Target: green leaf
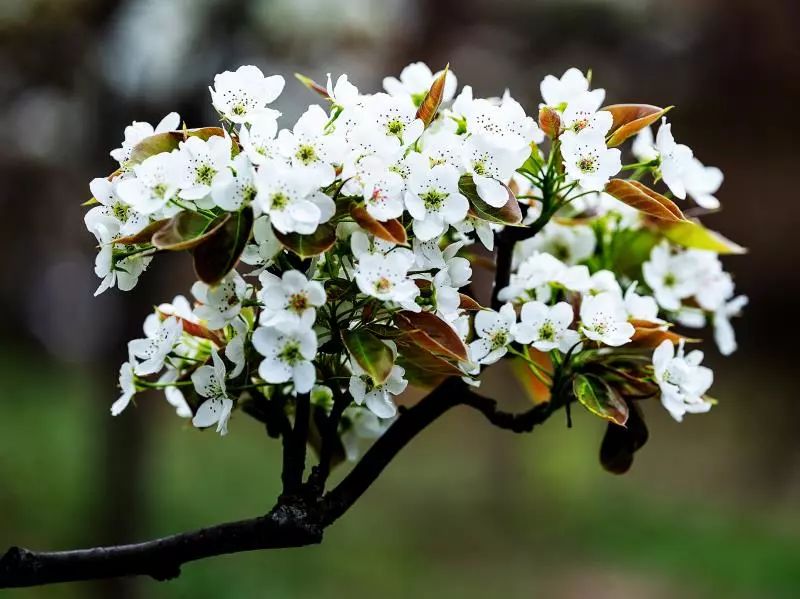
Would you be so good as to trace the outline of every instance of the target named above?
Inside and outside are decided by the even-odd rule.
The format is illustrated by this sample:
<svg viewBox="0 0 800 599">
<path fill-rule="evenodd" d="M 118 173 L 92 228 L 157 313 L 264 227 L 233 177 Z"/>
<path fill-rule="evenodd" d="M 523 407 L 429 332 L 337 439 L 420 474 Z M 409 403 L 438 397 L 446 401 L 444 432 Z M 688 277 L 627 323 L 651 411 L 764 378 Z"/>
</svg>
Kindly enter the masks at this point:
<svg viewBox="0 0 800 599">
<path fill-rule="evenodd" d="M 212 221 L 207 217 L 194 211 L 186 210 L 177 214 L 159 228 L 152 236 L 151 240 L 154 246 L 161 250 L 176 251 L 191 250 L 216 232 L 230 218 L 230 214 L 225 214 Z"/>
<path fill-rule="evenodd" d="M 330 249 L 334 244 L 336 240 L 336 228 L 326 222 L 318 226 L 315 232 L 311 234 L 305 235 L 297 233 L 282 233 L 272 227 L 275 235 L 282 245 L 303 259 L 319 255 Z"/>
<path fill-rule="evenodd" d="M 373 380 L 377 384 L 383 384 L 388 378 L 394 364 L 394 357 L 390 348 L 372 333 L 364 329 L 359 329 L 354 331 L 346 331 L 342 333 L 343 341 L 348 351 L 360 366 Z"/>
<path fill-rule="evenodd" d="M 498 208 L 491 206 L 485 202 L 479 197 L 476 186 L 470 174 L 461 175 L 459 182 L 459 191 L 467 198 L 471 205 L 471 209 L 475 215 L 484 220 L 500 224 L 511 225 L 518 225 L 522 220 L 522 214 L 519 203 L 511 189 L 504 185 L 508 193 L 508 202 L 503 206 Z"/>
<path fill-rule="evenodd" d="M 726 238 L 720 234 L 704 227 L 701 223 L 694 221 L 685 221 L 683 222 L 665 224 L 659 228 L 666 238 L 674 243 L 687 248 L 709 250 L 721 254 L 746 254 L 747 249 Z"/>
<path fill-rule="evenodd" d="M 674 107 L 671 106 L 663 109 L 657 106 L 642 104 L 615 104 L 600 109 L 610 112 L 613 118 L 612 131 L 607 142 L 608 147 L 614 147 L 619 145 L 639 131 L 652 124 Z"/>
<path fill-rule="evenodd" d="M 639 408 L 636 404 L 628 402 L 629 416 L 625 427 L 620 426 L 612 422 L 609 423 L 600 448 L 600 461 L 604 468 L 611 473 L 623 474 L 629 470 L 633 462 L 635 452 L 645 445 L 648 439 L 648 431 Z"/>
<path fill-rule="evenodd" d="M 573 378 L 572 389 L 574 395 L 581 404 L 593 414 L 622 426 L 627 422 L 629 412 L 628 407 L 615 390 L 601 379 L 591 375 L 578 374 Z"/>
<path fill-rule="evenodd" d="M 605 185 L 605 192 L 622 202 L 653 218 L 673 222 L 681 222 L 687 220 L 676 204 L 666 197 L 656 192 L 639 182 L 631 180 L 612 179 Z"/>
<path fill-rule="evenodd" d="M 211 136 L 224 136 L 224 132 L 222 128 L 216 127 L 203 127 L 205 128 L 185 129 L 181 131 L 172 131 L 160 133 L 147 137 L 136 145 L 133 149 L 127 165 L 132 166 L 140 163 L 151 156 L 165 152 L 169 152 L 178 148 L 180 142 L 184 141 L 190 137 L 198 137 L 204 140 L 208 140 Z"/>
<path fill-rule="evenodd" d="M 236 265 L 251 235 L 254 219 L 252 208 L 248 206 L 237 213 L 226 215 L 230 216 L 200 243 L 193 250 L 195 272 L 200 280 L 210 285 L 215 285 L 227 275 Z"/>
</svg>

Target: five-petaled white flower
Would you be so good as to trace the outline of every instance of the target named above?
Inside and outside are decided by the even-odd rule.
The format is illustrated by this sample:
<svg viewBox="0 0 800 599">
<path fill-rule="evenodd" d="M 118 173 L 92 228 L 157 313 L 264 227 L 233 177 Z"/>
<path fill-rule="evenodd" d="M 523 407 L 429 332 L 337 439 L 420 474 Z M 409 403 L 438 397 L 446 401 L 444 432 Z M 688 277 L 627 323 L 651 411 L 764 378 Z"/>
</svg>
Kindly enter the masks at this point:
<svg viewBox="0 0 800 599">
<path fill-rule="evenodd" d="M 565 137 L 561 144 L 561 152 L 564 159 L 564 165 L 569 180 L 578 182 L 581 188 L 587 191 L 602 191 L 609 179 L 620 171 L 622 167 L 620 150 L 613 148 L 607 148 L 603 134 L 592 130 L 587 130 L 575 135 Z"/>
<path fill-rule="evenodd" d="M 316 378 L 315 368 L 312 361 L 316 355 L 317 347 L 317 337 L 312 330 L 298 323 L 285 322 L 276 327 L 260 327 L 255 330 L 252 339 L 253 346 L 264 358 L 259 367 L 259 376 L 268 383 L 276 384 L 292 382 L 297 393 L 306 393 L 311 390 Z"/>
<path fill-rule="evenodd" d="M 708 368 L 700 365 L 703 359 L 703 352 L 695 349 L 684 356 L 683 340 L 679 343 L 677 354 L 671 341 L 665 339 L 655 350 L 653 356 L 654 377 L 661 390 L 661 402 L 676 421 L 681 422 L 685 413 L 702 413 L 710 410 L 712 403 L 703 397 L 713 382 L 713 372 Z"/>
<path fill-rule="evenodd" d="M 676 143 L 671 131 L 671 126 L 664 116 L 656 137 L 655 147 L 659 156 L 661 176 L 664 182 L 676 197 L 682 199 L 686 198 L 686 177 L 692 164 L 693 152 L 688 146 Z"/>
<path fill-rule="evenodd" d="M 187 166 L 185 157 L 178 151 L 157 154 L 149 157 L 133 168 L 134 177 L 121 180 L 116 184 L 116 190 L 121 200 L 143 214 L 151 214 L 163 208 L 169 201 L 175 197 L 184 179 Z"/>
<path fill-rule="evenodd" d="M 401 72 L 399 80 L 394 77 L 384 77 L 383 86 L 386 92 L 395 97 L 409 98 L 414 106 L 419 106 L 435 80 L 441 75 L 442 70 L 434 74 L 426 64 L 421 62 L 415 62 L 406 66 Z M 442 98 L 443 103 L 453 99 L 457 85 L 457 80 L 455 74 L 448 70 L 445 80 Z"/>
<path fill-rule="evenodd" d="M 635 331 L 633 325 L 628 322 L 625 306 L 621 298 L 611 293 L 603 293 L 596 295 L 588 295 L 583 297 L 580 312 L 581 325 L 580 330 L 587 338 L 614 347 L 624 345 L 630 341 Z"/>
<path fill-rule="evenodd" d="M 199 303 L 194 312 L 198 319 L 204 320 L 210 329 L 220 329 L 229 323 L 241 313 L 242 303 L 247 294 L 247 285 L 243 278 L 236 270 L 232 270 L 220 281 L 215 285 L 211 286 L 201 281 L 195 282 L 191 289 L 192 293 Z"/>
<path fill-rule="evenodd" d="M 720 207 L 720 201 L 713 195 L 718 191 L 722 184 L 724 177 L 722 171 L 718 168 L 704 165 L 701 161 L 696 158 L 692 158 L 686 170 L 684 178 L 684 184 L 688 195 L 701 207 L 710 210 L 714 210 Z"/>
<path fill-rule="evenodd" d="M 401 304 L 407 309 L 419 311 L 419 307 L 413 302 L 419 294 L 419 289 L 407 275 L 414 259 L 410 252 L 391 251 L 386 254 L 375 253 L 362 255 L 359 259 L 355 271 L 355 278 L 361 292 L 384 301 L 393 301 Z"/>
<path fill-rule="evenodd" d="M 205 140 L 195 136 L 190 137 L 180 144 L 180 154 L 184 157 L 183 166 L 183 179 L 181 185 L 180 197 L 189 200 L 201 200 L 208 196 L 215 184 L 224 183 L 231 172 L 228 167 L 231 161 L 231 138 L 227 136 L 218 136 L 214 135 Z"/>
<path fill-rule="evenodd" d="M 516 322 L 516 314 L 512 305 L 508 302 L 497 312 L 490 310 L 482 310 L 476 313 L 474 326 L 478 338 L 469 344 L 469 351 L 471 360 L 480 364 L 490 365 L 496 362 L 508 352 L 508 346 L 514 339 L 512 330 Z"/>
<path fill-rule="evenodd" d="M 257 192 L 255 185 L 255 171 L 248 157 L 243 153 L 236 156 L 231 163 L 229 168 L 226 168 L 214 178 L 211 188 L 212 199 L 215 205 L 229 212 L 234 212 L 249 204 L 255 199 Z"/>
<path fill-rule="evenodd" d="M 269 214 L 272 225 L 282 233 L 296 232 L 302 234 L 311 234 L 316 230 L 320 223 L 325 222 L 335 214 L 335 204 L 330 197 L 314 189 L 314 183 L 298 169 L 292 169 L 274 162 L 261 166 L 256 176 L 257 201 L 261 209 Z"/>
<path fill-rule="evenodd" d="M 569 328 L 574 318 L 573 306 L 565 302 L 560 302 L 551 307 L 537 300 L 524 303 L 520 313 L 520 322 L 514 325 L 512 332 L 516 342 L 526 345 L 530 344 L 539 351 L 546 352 L 558 348 L 561 352 L 566 353 L 580 342 L 580 336 L 578 332 Z"/>
<path fill-rule="evenodd" d="M 227 426 L 233 406 L 233 402 L 228 395 L 225 382 L 227 375 L 226 368 L 222 359 L 217 351 L 213 351 L 211 355 L 213 366 L 209 365 L 200 366 L 190 377 L 197 394 L 207 399 L 198 408 L 192 420 L 192 424 L 198 428 L 206 428 L 217 424 L 216 432 L 223 436 L 228 433 Z"/>
<path fill-rule="evenodd" d="M 120 367 L 119 376 L 119 385 L 121 392 L 121 396 L 111 405 L 111 412 L 112 416 L 116 416 L 124 411 L 137 391 L 135 383 L 135 373 L 136 361 L 134 355 L 129 355 L 129 359 Z"/>
<path fill-rule="evenodd" d="M 576 100 L 588 98 L 587 103 L 594 110 L 599 109 L 605 97 L 605 90 L 600 88 L 589 91 L 589 80 L 581 71 L 573 67 L 567 70 L 560 79 L 552 75 L 547 75 L 540 84 L 540 93 L 545 104 L 557 108 L 567 106 Z"/>
<path fill-rule="evenodd" d="M 336 136 L 324 134 L 325 126 L 329 119 L 327 114 L 319 105 L 311 105 L 297 121 L 292 131 L 284 129 L 278 134 L 277 147 L 283 156 L 308 179 L 313 182 L 312 187 L 324 187 L 330 184 L 335 178 L 335 169 L 333 165 L 342 161 L 345 148 L 342 139 Z"/>
<path fill-rule="evenodd" d="M 166 360 L 179 340 L 183 331 L 182 323 L 175 317 L 170 317 L 158 323 L 153 320 L 147 320 L 145 330 L 146 338 L 136 339 L 129 342 L 129 354 L 143 360 L 134 369 L 135 374 L 141 376 L 152 374 L 162 369 Z"/>
<path fill-rule="evenodd" d="M 271 103 L 280 95 L 283 90 L 285 82 L 283 77 L 279 75 L 265 77 L 260 69 L 251 65 L 246 65 L 238 68 L 235 72 L 227 71 L 215 76 L 213 88 L 209 88 L 214 106 L 224 117 L 235 123 L 250 123 L 256 120 L 266 118 L 277 119 L 280 113 L 266 106 Z"/>
<path fill-rule="evenodd" d="M 416 170 L 409 176 L 408 189 L 405 195 L 406 208 L 414 219 L 412 227 L 415 234 L 422 242 L 444 234 L 451 224 L 457 223 L 465 217 L 469 208 L 468 200 L 458 190 L 459 173 L 452 165 L 437 165 L 432 168 Z"/>
<path fill-rule="evenodd" d="M 111 151 L 110 154 L 123 168 L 130 158 L 132 151 L 141 141 L 155 134 L 176 130 L 180 125 L 180 118 L 177 112 L 171 112 L 160 121 L 155 128 L 150 123 L 135 121 L 125 128 L 124 133 L 124 139 L 120 147 Z"/>
<path fill-rule="evenodd" d="M 260 298 L 264 305 L 260 320 L 261 324 L 267 326 L 275 326 L 285 322 L 291 322 L 309 327 L 313 326 L 316 315 L 316 308 L 323 306 L 327 298 L 322 284 L 317 281 L 309 281 L 300 271 L 292 270 L 283 273 L 281 277 L 265 271 L 258 277 L 262 287 Z"/>
</svg>

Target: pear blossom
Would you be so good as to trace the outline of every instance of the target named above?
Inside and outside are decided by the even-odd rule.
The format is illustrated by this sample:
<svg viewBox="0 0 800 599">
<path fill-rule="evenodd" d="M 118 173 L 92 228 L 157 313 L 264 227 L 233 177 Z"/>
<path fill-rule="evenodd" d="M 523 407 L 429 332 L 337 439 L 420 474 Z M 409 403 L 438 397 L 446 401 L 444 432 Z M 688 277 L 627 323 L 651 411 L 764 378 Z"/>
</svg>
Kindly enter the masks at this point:
<svg viewBox="0 0 800 599">
<path fill-rule="evenodd" d="M 323 285 L 316 281 L 309 281 L 300 271 L 292 270 L 283 272 L 281 278 L 265 271 L 258 277 L 262 287 L 260 298 L 264 305 L 260 319 L 261 325 L 274 326 L 286 321 L 311 327 L 316 317 L 316 309 L 325 304 L 326 296 Z"/>
<path fill-rule="evenodd" d="M 382 134 L 385 138 L 394 140 L 401 146 L 406 146 L 416 141 L 424 131 L 424 124 L 416 115 L 416 108 L 402 98 L 396 98 L 386 94 L 378 93 L 365 99 L 365 109 L 361 117 L 358 127 L 366 127 L 378 135 Z"/>
<path fill-rule="evenodd" d="M 237 318 L 231 324 L 234 332 L 234 336 L 228 343 L 225 348 L 225 357 L 232 362 L 234 367 L 230 374 L 230 378 L 236 378 L 242 373 L 246 364 L 245 344 L 246 344 L 249 331 L 249 325 L 241 318 Z"/>
<path fill-rule="evenodd" d="M 483 135 L 498 148 L 505 148 L 516 152 L 532 143 L 541 143 L 544 138 L 544 134 L 533 119 L 524 113 L 524 108 L 507 93 L 499 104 L 483 99 L 472 100 L 465 108 L 465 115 L 467 130 L 471 135 Z"/>
<path fill-rule="evenodd" d="M 260 165 L 269 162 L 278 158 L 278 152 L 276 136 L 278 129 L 277 121 L 271 118 L 261 118 L 256 120 L 248 126 L 242 126 L 239 131 L 239 140 L 246 156 L 251 161 L 253 165 Z"/>
<path fill-rule="evenodd" d="M 552 75 L 547 75 L 540 84 L 540 92 L 545 104 L 556 108 L 566 106 L 577 100 L 584 100 L 587 106 L 591 106 L 593 110 L 598 110 L 605 99 L 605 89 L 589 90 L 589 80 L 581 71 L 574 67 L 567 69 L 560 79 Z"/>
<path fill-rule="evenodd" d="M 594 254 L 597 241 L 595 233 L 591 227 L 584 225 L 565 226 L 551 221 L 542 230 L 539 234 L 518 244 L 515 250 L 515 256 L 517 260 L 521 261 L 535 252 L 550 254 L 566 264 L 574 265 L 584 261 Z"/>
<path fill-rule="evenodd" d="M 277 254 L 281 251 L 283 247 L 275 235 L 270 220 L 268 216 L 264 215 L 256 219 L 253 225 L 253 243 L 247 245 L 243 253 L 241 259 L 246 264 L 257 266 L 265 266 L 270 265 Z"/>
<path fill-rule="evenodd" d="M 277 145 L 278 149 L 304 177 L 308 178 L 313 183 L 312 187 L 323 187 L 329 185 L 335 177 L 334 163 L 340 163 L 344 156 L 344 147 L 341 139 L 335 136 L 324 135 L 324 130 L 329 117 L 319 105 L 311 105 L 307 110 L 298 120 L 292 131 L 283 130 L 278 134 Z"/>
<path fill-rule="evenodd" d="M 175 198 L 185 175 L 185 171 L 188 167 L 184 156 L 178 151 L 157 154 L 149 157 L 132 169 L 134 177 L 121 180 L 116 184 L 116 191 L 120 199 L 141 214 L 149 215 L 163 208 L 171 199 Z"/>
<path fill-rule="evenodd" d="M 418 107 L 436 79 L 441 75 L 442 70 L 434 74 L 426 64 L 421 62 L 416 62 L 408 65 L 401 72 L 399 80 L 394 77 L 387 77 L 383 79 L 383 86 L 386 92 L 395 97 L 406 98 L 410 99 L 414 106 Z M 455 94 L 457 86 L 457 80 L 455 74 L 448 70 L 445 80 L 442 98 L 443 103 L 451 100 Z"/>
<path fill-rule="evenodd" d="M 106 178 L 96 178 L 91 181 L 90 188 L 93 197 L 98 201 L 99 205 L 92 208 L 85 214 L 84 221 L 88 231 L 95 233 L 99 224 L 114 236 L 126 236 L 135 234 L 147 226 L 149 219 L 121 200 L 116 192 L 115 184 Z"/>
<path fill-rule="evenodd" d="M 626 290 L 624 296 L 624 301 L 626 310 L 630 319 L 641 320 L 657 323 L 665 322 L 658 317 L 659 309 L 656 300 L 650 296 L 639 295 L 636 291 L 637 284 L 634 281 Z"/>
<path fill-rule="evenodd" d="M 128 161 L 135 146 L 145 139 L 155 134 L 176 130 L 180 127 L 180 118 L 177 112 L 170 112 L 154 127 L 150 124 L 146 122 L 139 122 L 135 121 L 125 128 L 124 133 L 124 139 L 120 147 L 111 151 L 110 154 L 120 165 L 124 167 Z"/>
<path fill-rule="evenodd" d="M 700 365 L 703 359 L 703 351 L 694 350 L 685 355 L 683 340 L 679 343 L 677 354 L 671 341 L 665 340 L 655 350 L 653 356 L 654 377 L 661 390 L 661 402 L 675 420 L 681 422 L 685 413 L 702 413 L 710 410 L 712 403 L 703 397 L 713 382 L 713 372 L 708 368 Z"/>
<path fill-rule="evenodd" d="M 568 328 L 573 321 L 574 315 L 572 306 L 565 302 L 560 302 L 552 306 L 536 301 L 523 303 L 520 314 L 520 322 L 512 326 L 512 333 L 515 341 L 524 345 L 532 345 L 535 349 L 545 352 L 558 348 L 561 352 L 566 353 L 580 342 L 580 336 L 577 331 Z"/>
<path fill-rule="evenodd" d="M 224 210 L 234 212 L 249 204 L 255 199 L 257 192 L 255 185 L 255 170 L 246 154 L 239 154 L 232 160 L 231 164 L 215 177 L 211 187 L 211 194 L 214 204 Z"/>
<path fill-rule="evenodd" d="M 747 296 L 740 295 L 727 302 L 722 303 L 714 312 L 713 316 L 714 338 L 721 354 L 726 356 L 735 352 L 737 348 L 737 344 L 732 326 L 730 322 L 731 317 L 740 315 L 743 308 L 747 305 L 749 300 Z"/>
<path fill-rule="evenodd" d="M 345 450 L 346 459 L 352 462 L 358 459 L 361 454 L 362 447 L 365 443 L 380 438 L 394 420 L 393 418 L 381 419 L 368 409 L 355 406 L 350 406 L 344 410 L 342 418 L 342 429 L 340 433 L 342 444 Z"/>
<path fill-rule="evenodd" d="M 136 358 L 143 360 L 134 367 L 135 374 L 141 376 L 152 374 L 157 372 L 163 368 L 165 361 L 177 343 L 183 331 L 182 323 L 176 317 L 169 317 L 162 321 L 154 330 L 146 331 L 146 338 L 136 339 L 129 342 L 129 353 Z"/>
<path fill-rule="evenodd" d="M 357 405 L 365 404 L 368 409 L 378 417 L 383 419 L 395 417 L 397 410 L 392 397 L 402 393 L 408 385 L 408 381 L 404 379 L 405 370 L 397 364 L 393 366 L 388 378 L 382 383 L 376 383 L 369 374 L 364 371 L 355 359 L 350 359 L 350 366 L 352 374 L 349 380 L 349 390 L 354 400 Z M 385 342 L 392 351 L 393 356 L 397 356 L 397 348 L 393 342 Z"/>
<path fill-rule="evenodd" d="M 350 82 L 346 74 L 339 75 L 334 86 L 330 73 L 327 73 L 327 83 L 326 87 L 329 97 L 338 105 L 344 108 L 349 108 L 354 106 L 360 102 L 358 88 Z"/>
<path fill-rule="evenodd" d="M 710 210 L 714 210 L 719 208 L 721 202 L 713 195 L 718 191 L 722 184 L 724 177 L 722 171 L 715 167 L 705 166 L 696 158 L 692 158 L 686 170 L 683 180 L 687 193 L 700 207 Z"/>
<path fill-rule="evenodd" d="M 405 182 L 399 174 L 386 168 L 385 164 L 378 157 L 368 157 L 364 159 L 365 168 L 363 179 L 363 194 L 366 210 L 371 216 L 380 221 L 397 218 L 402 215 L 404 209 L 403 194 L 405 190 Z"/>
<path fill-rule="evenodd" d="M 691 149 L 685 145 L 676 143 L 671 131 L 671 124 L 668 124 L 664 116 L 656 137 L 655 147 L 659 154 L 660 172 L 664 182 L 676 197 L 682 199 L 686 198 L 686 189 L 685 180 L 692 163 L 693 154 Z"/>
<path fill-rule="evenodd" d="M 409 259 L 408 253 L 391 251 L 387 255 L 373 254 L 362 255 L 359 259 L 355 272 L 356 281 L 361 292 L 384 301 L 393 301 L 408 306 L 412 306 L 415 298 L 419 295 L 419 290 L 412 280 L 407 277 L 408 271 L 413 263 L 413 256 Z"/>
<path fill-rule="evenodd" d="M 272 225 L 279 231 L 283 233 L 297 232 L 303 234 L 313 233 L 320 223 L 327 221 L 335 213 L 335 205 L 329 196 L 314 190 L 314 181 L 311 181 L 299 170 L 272 163 L 263 166 L 258 170 L 255 181 L 257 192 L 256 200 L 264 212 L 268 213 Z"/>
<path fill-rule="evenodd" d="M 509 200 L 509 195 L 505 182 L 511 178 L 515 171 L 525 160 L 529 152 L 529 148 L 522 146 L 522 152 L 495 147 L 485 135 L 472 135 L 463 146 L 463 156 L 465 167 L 472 175 L 479 196 L 489 205 L 495 207 L 503 207 Z"/>
<path fill-rule="evenodd" d="M 165 372 L 161 375 L 157 381 L 159 385 L 165 385 L 164 390 L 165 399 L 175 410 L 176 415 L 181 418 L 191 418 L 193 413 L 180 387 L 172 385 L 178 381 L 181 373 L 178 368 L 173 368 L 168 364 Z"/>
<path fill-rule="evenodd" d="M 561 139 L 578 134 L 583 131 L 592 131 L 605 136 L 612 127 L 613 119 L 611 112 L 604 110 L 597 110 L 594 97 L 589 94 L 585 94 L 568 103 L 561 116 L 562 132 Z"/>
<path fill-rule="evenodd" d="M 180 144 L 180 154 L 184 157 L 183 166 L 184 170 L 181 185 L 180 197 L 189 200 L 201 200 L 210 194 L 213 187 L 224 183 L 230 175 L 229 165 L 231 161 L 231 138 L 227 136 L 212 136 L 205 140 L 195 136 L 191 136 Z"/>
<path fill-rule="evenodd" d="M 120 367 L 119 376 L 119 385 L 121 392 L 121 396 L 111 405 L 111 415 L 116 416 L 124 411 L 137 391 L 135 383 L 135 375 L 136 361 L 134 355 L 129 355 L 129 359 Z"/>
<path fill-rule="evenodd" d="M 633 326 L 627 320 L 627 314 L 624 304 L 620 298 L 614 294 L 608 293 L 603 293 L 596 295 L 584 296 L 580 307 L 581 332 L 589 339 L 614 347 L 624 345 L 630 341 L 635 331 Z"/>
<path fill-rule="evenodd" d="M 416 236 L 423 241 L 431 239 L 442 234 L 453 224 L 461 220 L 466 216 L 469 206 L 467 199 L 458 190 L 458 171 L 450 165 L 438 165 L 428 169 L 423 169 L 413 172 L 409 178 L 405 198 L 406 208 L 414 219 L 412 226 Z"/>
<path fill-rule="evenodd" d="M 214 351 L 211 355 L 213 366 L 205 365 L 200 367 L 192 374 L 191 379 L 196 392 L 207 399 L 198 408 L 192 420 L 193 427 L 204 428 L 216 425 L 216 432 L 223 436 L 228 434 L 227 426 L 233 406 L 233 402 L 228 395 L 225 382 L 227 375 L 226 368 L 218 352 Z"/>
<path fill-rule="evenodd" d="M 238 68 L 235 72 L 226 71 L 214 77 L 214 87 L 209 88 L 215 109 L 232 122 L 237 123 L 249 123 L 266 118 L 276 119 L 281 113 L 266 107 L 280 95 L 283 90 L 285 82 L 283 77 L 279 75 L 265 77 L 259 68 L 251 65 L 246 65 Z"/>
<path fill-rule="evenodd" d="M 152 255 L 141 252 L 127 254 L 126 246 L 119 246 L 114 242 L 117 237 L 116 226 L 107 229 L 106 223 L 94 223 L 94 232 L 100 245 L 100 249 L 95 259 L 94 273 L 102 280 L 94 295 L 97 296 L 115 286 L 122 291 L 129 291 L 135 287 L 141 274 L 146 270 L 152 260 Z"/>
<path fill-rule="evenodd" d="M 240 313 L 243 301 L 247 295 L 247 284 L 236 270 L 232 270 L 216 285 L 211 286 L 201 281 L 197 281 L 192 287 L 192 293 L 199 303 L 193 312 L 197 317 L 205 322 L 210 329 L 219 329 L 227 325 Z"/>
<path fill-rule="evenodd" d="M 495 363 L 507 353 L 509 344 L 515 339 L 512 330 L 516 322 L 516 315 L 511 303 L 505 303 L 498 312 L 490 310 L 480 310 L 475 317 L 475 333 L 479 337 L 468 345 L 471 359 L 480 364 L 489 365 Z"/>
<path fill-rule="evenodd" d="M 292 382 L 297 393 L 306 393 L 310 391 L 316 379 L 315 368 L 312 362 L 317 353 L 317 338 L 312 330 L 299 323 L 283 322 L 279 327 L 258 327 L 253 334 L 252 343 L 256 350 L 264 357 L 258 369 L 259 375 L 265 382 L 274 384 Z"/>
<path fill-rule="evenodd" d="M 621 154 L 619 149 L 606 147 L 604 136 L 597 131 L 587 130 L 574 135 L 565 137 L 561 143 L 561 152 L 563 156 L 565 169 L 569 180 L 578 182 L 581 188 L 588 191 L 602 191 L 609 179 L 621 170 Z"/>
</svg>

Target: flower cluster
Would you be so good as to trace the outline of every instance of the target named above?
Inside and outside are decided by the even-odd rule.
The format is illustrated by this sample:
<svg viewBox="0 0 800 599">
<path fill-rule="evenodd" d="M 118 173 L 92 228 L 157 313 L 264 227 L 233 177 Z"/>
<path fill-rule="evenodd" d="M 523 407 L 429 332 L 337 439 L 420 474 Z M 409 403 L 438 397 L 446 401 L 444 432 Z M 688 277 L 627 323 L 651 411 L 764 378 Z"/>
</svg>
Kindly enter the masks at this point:
<svg viewBox="0 0 800 599">
<path fill-rule="evenodd" d="M 286 82 L 251 65 L 217 75 L 209 93 L 220 120 L 217 126 L 189 129 L 172 112 L 157 127 L 135 122 L 125 130 L 123 145 L 110 153 L 119 166 L 110 176 L 94 179 L 85 223 L 100 247 L 95 266 L 100 293 L 112 287 L 129 291 L 159 252 L 190 251 L 198 279 L 188 299 L 179 295 L 146 318 L 143 338 L 132 341 L 120 375 L 121 396 L 111 408 L 117 416 L 141 390 L 161 388 L 179 415 L 225 435 L 231 415 L 240 411 L 259 419 L 293 418 L 301 401 L 323 414 L 335 414 L 343 453 L 355 457 L 360 440 L 378 437 L 397 414 L 395 399 L 410 383 L 426 387 L 453 375 L 478 386 L 482 369 L 506 356 L 523 367 L 515 370 L 544 384 L 548 394 L 535 399 L 567 406 L 573 399 L 616 425 L 625 425 L 636 400 L 657 395 L 673 417 L 708 410 L 711 375 L 697 350 L 684 354 L 685 339 L 672 326 L 701 327 L 711 320 L 722 353 L 736 349 L 730 320 L 746 304 L 718 257 L 742 249 L 687 216 L 672 198 L 691 198 L 700 209 L 717 209 L 721 172 L 699 162 L 687 146 L 675 143 L 665 109 L 643 104 L 603 105 L 606 94 L 577 69 L 541 81 L 542 102 L 534 118 L 507 91 L 499 98 L 478 98 L 447 69 L 436 73 L 420 62 L 383 81 L 385 92 L 362 94 L 344 74 L 322 86 L 301 75 L 299 80 L 322 97 L 289 128 L 281 128 L 275 104 Z M 472 282 L 473 270 L 493 251 L 508 253 L 509 271 L 497 273 L 492 300 Z M 620 145 L 632 138 L 634 162 L 625 165 Z M 648 177 L 669 189 L 661 194 L 641 181 Z M 649 128 L 661 120 L 655 139 Z"/>
</svg>

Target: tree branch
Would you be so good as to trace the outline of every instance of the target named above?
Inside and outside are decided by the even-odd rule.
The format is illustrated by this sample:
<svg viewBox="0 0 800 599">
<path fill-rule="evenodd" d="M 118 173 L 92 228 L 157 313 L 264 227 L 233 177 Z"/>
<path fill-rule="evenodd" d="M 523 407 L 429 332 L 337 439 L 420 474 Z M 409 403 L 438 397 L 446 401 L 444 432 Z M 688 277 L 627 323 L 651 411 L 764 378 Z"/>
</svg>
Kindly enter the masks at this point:
<svg viewBox="0 0 800 599">
<path fill-rule="evenodd" d="M 451 408 L 462 404 L 480 412 L 491 424 L 515 432 L 528 432 L 544 421 L 560 406 L 552 403 L 538 405 L 523 413 L 514 414 L 498 410 L 496 401 L 479 395 L 458 378 L 449 378 L 412 407 L 405 411 L 373 445 L 337 487 L 321 498 L 303 496 L 301 464 L 299 493 L 284 493 L 279 503 L 263 517 L 224 524 L 141 543 L 62 552 L 35 552 L 12 546 L 0 560 L 0 588 L 18 587 L 123 576 L 147 575 L 161 581 L 177 577 L 183 564 L 214 556 L 254 550 L 305 546 L 321 542 L 324 530 L 344 514 L 376 480 L 387 466 L 410 441 Z M 291 443 L 307 437 L 308 395 L 300 396 L 295 423 L 287 448 L 293 456 L 286 466 L 294 473 L 300 458 L 305 459 L 305 447 L 300 451 Z M 296 480 L 291 478 L 292 489 Z"/>
</svg>

